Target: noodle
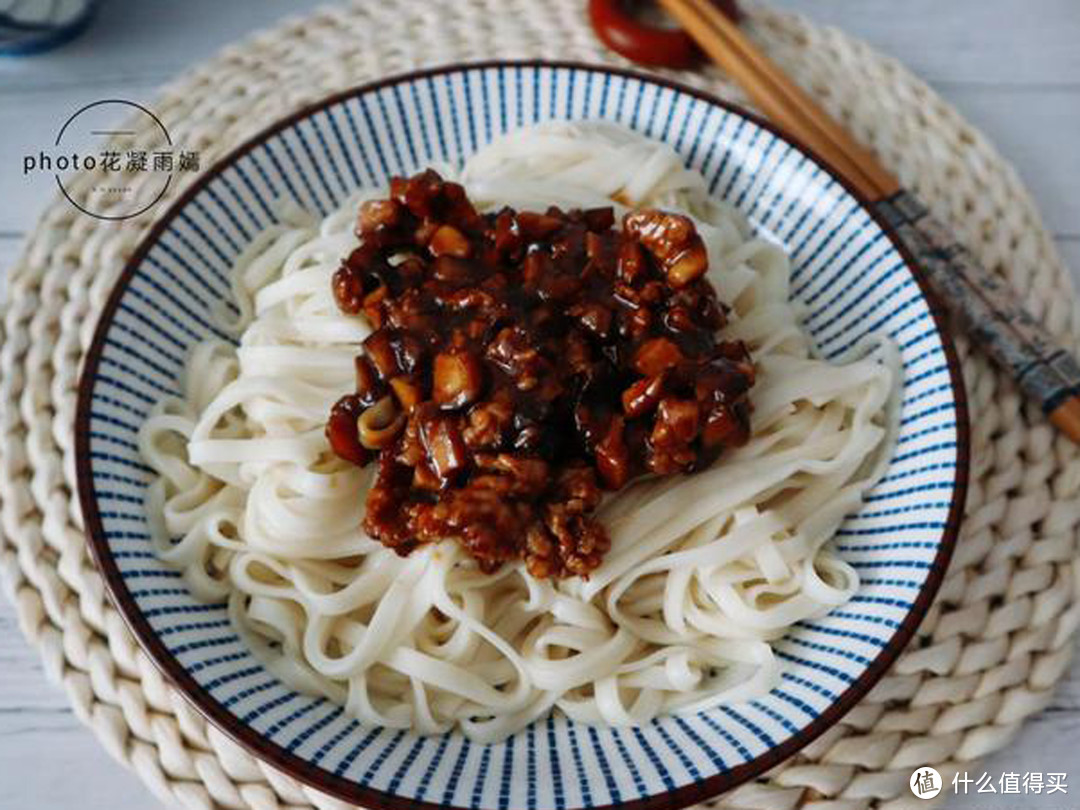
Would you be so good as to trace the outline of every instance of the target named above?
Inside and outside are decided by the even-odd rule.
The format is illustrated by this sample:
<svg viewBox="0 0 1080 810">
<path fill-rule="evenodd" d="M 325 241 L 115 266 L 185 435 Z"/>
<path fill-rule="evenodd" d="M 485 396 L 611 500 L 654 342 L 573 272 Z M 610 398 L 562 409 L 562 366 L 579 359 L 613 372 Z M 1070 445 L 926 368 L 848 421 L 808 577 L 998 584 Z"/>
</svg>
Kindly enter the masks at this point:
<svg viewBox="0 0 1080 810">
<path fill-rule="evenodd" d="M 598 512 L 613 546 L 589 579 L 533 579 L 519 561 L 486 575 L 454 541 L 421 546 L 404 559 L 362 533 L 360 523 L 372 472 L 342 462 L 329 451 L 323 431 L 327 410 L 353 383 L 354 346 L 371 331 L 361 319 L 338 312 L 329 278 L 353 245 L 356 205 L 380 192 L 364 190 L 320 223 L 298 214 L 259 235 L 238 260 L 233 279 L 236 310 L 218 314 L 240 337 L 239 348 L 213 340 L 195 346 L 187 364 L 183 397 L 160 401 L 140 431 L 140 452 L 157 474 L 147 499 L 155 548 L 201 599 L 226 601 L 241 635 L 273 672 L 295 688 L 337 700 L 362 722 L 439 734 L 457 726 L 474 740 L 500 740 L 555 707 L 578 721 L 616 725 L 639 724 L 661 713 L 694 710 L 762 695 L 779 683 L 779 667 L 770 644 L 794 624 L 846 603 L 859 585 L 855 571 L 830 549 L 829 539 L 884 471 L 892 441 L 899 361 L 888 341 L 866 340 L 840 365 L 816 358 L 789 299 L 789 262 L 779 249 L 750 235 L 732 208 L 708 197 L 703 181 L 668 148 L 612 126 L 561 124 L 520 131 L 470 157 L 457 178 L 484 211 L 505 203 L 520 209 L 614 205 L 619 216 L 629 202 L 692 215 L 710 254 L 709 280 L 733 310 L 724 337 L 746 341 L 757 364 L 751 441 L 698 474 L 642 481 L 608 498 Z"/>
</svg>

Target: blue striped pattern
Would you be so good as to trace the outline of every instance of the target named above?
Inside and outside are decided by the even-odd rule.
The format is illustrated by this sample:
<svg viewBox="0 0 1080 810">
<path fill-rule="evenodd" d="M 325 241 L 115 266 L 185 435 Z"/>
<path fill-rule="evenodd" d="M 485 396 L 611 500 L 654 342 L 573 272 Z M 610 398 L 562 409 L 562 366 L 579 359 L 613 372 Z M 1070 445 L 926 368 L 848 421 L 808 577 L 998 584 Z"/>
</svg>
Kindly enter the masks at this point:
<svg viewBox="0 0 1080 810">
<path fill-rule="evenodd" d="M 903 261 L 869 215 L 820 167 L 773 134 L 738 115 L 687 94 L 632 78 L 584 69 L 512 66 L 474 68 L 408 80 L 349 98 L 292 124 L 240 156 L 212 180 L 174 217 L 135 273 L 110 324 L 96 375 L 89 429 L 92 481 L 110 552 L 142 614 L 179 663 L 230 713 L 282 748 L 322 770 L 396 795 L 473 808 L 571 808 L 600 806 L 663 792 L 741 765 L 788 739 L 827 709 L 880 654 L 909 612 L 939 553 L 956 471 L 958 430 L 944 349 L 926 302 Z M 846 521 L 837 543 L 865 581 L 852 603 L 822 619 L 804 622 L 777 645 L 784 668 L 782 685 L 763 699 L 629 730 L 591 729 L 555 716 L 498 745 L 471 744 L 457 734 L 425 739 L 397 730 L 363 728 L 331 703 L 297 694 L 271 677 L 245 648 L 227 620 L 225 606 L 199 604 L 150 550 L 142 499 L 150 477 L 135 448 L 136 430 L 153 402 L 176 389 L 183 359 L 192 344 L 216 334 L 206 315 L 211 304 L 228 296 L 227 268 L 256 232 L 274 222 L 275 203 L 286 199 L 319 214 L 330 211 L 358 184 L 383 184 L 391 173 L 413 172 L 435 159 L 456 161 L 507 129 L 553 118 L 602 118 L 622 123 L 672 144 L 709 183 L 746 213 L 759 233 L 782 244 L 795 260 L 793 288 L 809 314 L 806 326 L 825 355 L 837 357 L 867 332 L 886 331 L 901 346 L 904 360 L 903 427 L 895 460 L 863 510 Z"/>
</svg>

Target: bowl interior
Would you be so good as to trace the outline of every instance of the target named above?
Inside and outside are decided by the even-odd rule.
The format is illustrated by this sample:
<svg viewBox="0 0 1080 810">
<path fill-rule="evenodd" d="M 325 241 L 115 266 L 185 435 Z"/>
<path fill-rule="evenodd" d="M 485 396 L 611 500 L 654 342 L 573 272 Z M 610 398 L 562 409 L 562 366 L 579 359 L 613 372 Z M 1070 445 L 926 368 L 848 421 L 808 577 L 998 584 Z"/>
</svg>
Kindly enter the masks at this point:
<svg viewBox="0 0 1080 810">
<path fill-rule="evenodd" d="M 503 64 L 441 70 L 387 81 L 343 95 L 285 121 L 220 163 L 172 208 L 132 260 L 103 317 L 84 377 L 78 426 L 80 490 L 91 543 L 121 610 L 159 665 L 216 724 L 286 771 L 340 797 L 381 807 L 409 800 L 459 807 L 593 807 L 642 800 L 642 806 L 689 803 L 748 778 L 793 752 L 837 719 L 869 688 L 909 637 L 937 587 L 955 537 L 962 498 L 965 439 L 956 366 L 916 276 L 865 206 L 813 159 L 755 119 L 688 90 L 629 74 L 569 65 Z M 670 144 L 764 235 L 782 244 L 794 262 L 793 293 L 807 307 L 806 328 L 825 357 L 840 356 L 866 333 L 885 332 L 899 344 L 903 360 L 902 428 L 890 468 L 861 511 L 848 518 L 835 541 L 841 553 L 859 572 L 863 583 L 850 603 L 819 620 L 803 622 L 775 646 L 784 667 L 781 686 L 762 699 L 627 729 L 592 728 L 559 718 L 546 718 L 499 745 L 474 744 L 457 733 L 427 739 L 405 731 L 364 727 L 331 702 L 298 694 L 270 675 L 240 641 L 220 604 L 200 604 L 151 550 L 143 498 L 152 473 L 141 463 L 134 436 L 153 402 L 175 392 L 188 347 L 217 333 L 207 316 L 214 302 L 229 295 L 228 274 L 234 259 L 259 230 L 275 222 L 278 201 L 287 200 L 321 215 L 330 212 L 358 185 L 383 185 L 392 174 L 413 172 L 434 159 L 455 162 L 503 132 L 548 119 L 609 119 Z"/>
</svg>

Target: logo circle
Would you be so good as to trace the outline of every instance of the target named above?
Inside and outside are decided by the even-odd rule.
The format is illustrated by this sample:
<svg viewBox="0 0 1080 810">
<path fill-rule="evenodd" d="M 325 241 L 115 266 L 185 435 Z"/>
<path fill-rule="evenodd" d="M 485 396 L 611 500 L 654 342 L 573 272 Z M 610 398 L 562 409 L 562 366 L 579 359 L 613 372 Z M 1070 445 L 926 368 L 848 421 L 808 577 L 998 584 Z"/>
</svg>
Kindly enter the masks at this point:
<svg viewBox="0 0 1080 810">
<path fill-rule="evenodd" d="M 925 766 L 916 769 L 912 774 L 909 780 L 909 786 L 913 795 L 920 799 L 927 800 L 933 799 L 941 792 L 943 785 L 940 773 L 930 766 Z"/>
<path fill-rule="evenodd" d="M 161 199 L 173 179 L 172 141 L 168 132 L 156 115 L 138 103 L 120 99 L 105 99 L 88 104 L 77 111 L 63 124 L 56 138 L 57 163 L 69 155 L 62 165 L 80 171 L 92 172 L 97 182 L 90 195 L 81 195 L 72 190 L 58 171 L 53 174 L 59 188 L 69 202 L 84 213 L 102 220 L 124 220 L 143 214 Z"/>
</svg>

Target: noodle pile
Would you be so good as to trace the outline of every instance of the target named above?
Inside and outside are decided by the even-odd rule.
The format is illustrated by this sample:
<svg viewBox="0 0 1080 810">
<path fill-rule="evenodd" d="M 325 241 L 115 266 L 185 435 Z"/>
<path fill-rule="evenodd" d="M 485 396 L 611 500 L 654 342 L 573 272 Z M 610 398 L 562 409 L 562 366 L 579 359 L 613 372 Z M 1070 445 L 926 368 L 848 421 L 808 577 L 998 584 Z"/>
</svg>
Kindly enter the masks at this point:
<svg viewBox="0 0 1080 810">
<path fill-rule="evenodd" d="M 630 725 L 663 713 L 695 710 L 759 696 L 778 684 L 780 668 L 769 643 L 799 621 L 823 615 L 849 599 L 858 585 L 857 573 L 828 547 L 837 527 L 884 471 L 892 444 L 899 357 L 888 341 L 867 341 L 840 365 L 815 358 L 789 296 L 789 261 L 773 244 L 751 237 L 732 208 L 708 197 L 704 182 L 667 147 L 612 126 L 559 124 L 517 132 L 481 150 L 459 172 L 439 165 L 442 176 L 461 182 L 480 209 L 614 206 L 619 217 L 629 203 L 692 215 L 710 253 L 709 279 L 733 312 L 722 336 L 746 342 L 757 364 L 750 442 L 698 474 L 643 481 L 607 498 L 597 514 L 611 535 L 612 548 L 590 578 L 533 580 L 519 562 L 484 575 L 454 541 L 419 547 L 405 559 L 363 534 L 359 524 L 372 473 L 336 459 L 324 439 L 326 413 L 343 391 L 352 390 L 355 346 L 371 331 L 361 319 L 340 314 L 331 293 L 330 276 L 356 243 L 353 231 L 358 204 L 384 192 L 368 188 L 320 223 L 296 212 L 256 237 L 237 262 L 233 278 L 235 309 L 217 315 L 239 338 L 239 347 L 211 340 L 192 349 L 181 397 L 159 402 L 140 431 L 140 452 L 157 474 L 146 503 L 156 550 L 203 600 L 227 601 L 233 623 L 271 671 L 295 688 L 337 701 L 362 722 L 434 734 L 458 727 L 474 740 L 501 740 L 554 708 L 586 723 Z"/>
</svg>

